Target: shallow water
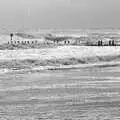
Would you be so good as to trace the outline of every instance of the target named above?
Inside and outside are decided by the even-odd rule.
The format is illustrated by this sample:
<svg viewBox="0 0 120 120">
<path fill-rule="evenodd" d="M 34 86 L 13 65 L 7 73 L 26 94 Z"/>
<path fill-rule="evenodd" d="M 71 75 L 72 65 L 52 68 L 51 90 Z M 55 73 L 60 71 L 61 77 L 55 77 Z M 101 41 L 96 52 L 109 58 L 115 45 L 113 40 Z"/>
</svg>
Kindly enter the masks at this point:
<svg viewBox="0 0 120 120">
<path fill-rule="evenodd" d="M 114 120 L 120 119 L 120 68 L 116 66 L 117 67 L 92 67 L 77 69 L 55 70 L 50 71 L 48 70 L 36 72 L 31 71 L 27 72 L 15 72 L 5 73 L 0 75 L 0 119 L 17 120 L 48 120 L 46 119 L 53 120 L 101 120 Z"/>
<path fill-rule="evenodd" d="M 46 119 L 53 120 L 115 120 L 120 119 L 120 67 L 119 69 L 120 63 L 119 61 L 120 57 L 120 48 L 111 48 L 107 47 L 103 49 L 102 47 L 73 47 L 69 47 L 61 47 L 57 49 L 56 48 L 52 49 L 19 50 L 7 51 L 0 51 L 0 114 L 0 120 L 4 119 L 11 120 L 48 120 Z"/>
</svg>

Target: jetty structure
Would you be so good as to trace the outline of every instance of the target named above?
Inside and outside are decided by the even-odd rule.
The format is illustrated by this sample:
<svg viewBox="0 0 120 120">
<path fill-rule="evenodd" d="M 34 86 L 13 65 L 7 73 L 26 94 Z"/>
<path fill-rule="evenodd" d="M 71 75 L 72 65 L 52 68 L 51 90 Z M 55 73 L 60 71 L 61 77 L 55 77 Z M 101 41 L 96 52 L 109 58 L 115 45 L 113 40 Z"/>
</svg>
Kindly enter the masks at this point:
<svg viewBox="0 0 120 120">
<path fill-rule="evenodd" d="M 53 32 L 48 33 L 40 34 L 42 33 L 37 33 L 37 35 L 33 33 L 23 32 L 13 32 L 9 33 L 9 36 L 7 35 L 1 37 L 0 40 L 1 40 L 0 44 L 1 46 L 4 45 L 20 47 L 23 46 L 38 47 L 39 49 L 39 46 L 47 47 L 47 46 L 51 47 L 58 46 L 69 45 L 86 46 L 120 46 L 120 35 L 117 35 L 117 36 L 111 33 L 107 34 L 108 33 L 96 33 L 84 32 L 85 31 L 77 33 L 67 33 L 69 34 L 61 33 L 51 33 Z"/>
<path fill-rule="evenodd" d="M 120 39 L 116 39 L 103 36 L 94 38 L 89 35 L 73 36 L 67 35 L 69 36 L 63 35 L 59 35 L 47 34 L 43 36 L 39 37 L 36 37 L 33 35 L 22 33 L 14 33 L 16 34 L 11 33 L 10 36 L 10 41 L 8 41 L 8 44 L 15 45 L 31 45 L 46 44 L 50 45 L 51 44 L 56 46 L 59 45 L 71 45 L 88 46 L 120 46 Z"/>
<path fill-rule="evenodd" d="M 4 28 L 3 26 L 0 26 L 1 33 L 5 33 L 5 35 L 1 35 L 0 38 L 0 45 L 4 45 L 3 44 L 11 46 L 17 46 L 21 45 L 26 46 L 42 46 L 46 45 L 53 46 L 66 45 L 70 45 L 87 46 L 120 46 L 120 34 L 116 32 L 112 31 L 112 32 L 99 31 L 83 30 L 79 31 L 65 32 L 67 31 L 63 32 L 57 31 L 45 33 L 41 32 L 37 32 L 37 35 L 31 32 L 12 32 L 9 31 L 8 28 Z M 12 31 L 12 28 L 9 28 L 11 31 Z"/>
<path fill-rule="evenodd" d="M 40 36 L 39 34 L 39 37 L 37 36 L 26 33 L 11 33 L 10 36 L 10 41 L 9 39 L 7 43 L 13 45 L 18 45 L 22 44 L 23 45 L 38 44 L 44 44 L 42 43 L 46 44 L 61 45 L 81 45 L 85 44 L 85 41 L 89 39 L 87 35 L 88 34 L 84 34 L 76 35 L 75 36 L 70 34 L 71 35 L 66 35 L 62 34 L 64 35 L 58 34 L 59 35 L 48 33 Z"/>
</svg>

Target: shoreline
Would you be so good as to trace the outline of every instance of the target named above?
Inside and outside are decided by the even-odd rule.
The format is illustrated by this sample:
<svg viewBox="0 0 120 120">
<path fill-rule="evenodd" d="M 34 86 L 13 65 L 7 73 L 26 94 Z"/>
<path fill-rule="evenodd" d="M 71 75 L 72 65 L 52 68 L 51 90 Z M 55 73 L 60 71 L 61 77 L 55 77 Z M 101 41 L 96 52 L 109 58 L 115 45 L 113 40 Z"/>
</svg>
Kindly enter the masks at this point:
<svg viewBox="0 0 120 120">
<path fill-rule="evenodd" d="M 120 48 L 118 47 L 106 47 L 103 49 L 102 47 L 98 47 L 74 46 L 66 46 L 62 47 L 45 49 L 37 49 L 19 50 L 0 50 L 0 73 L 14 72 L 29 71 L 39 71 L 37 72 L 44 70 L 57 70 L 74 69 L 78 69 L 96 67 L 106 67 L 119 66 L 120 64 Z"/>
</svg>

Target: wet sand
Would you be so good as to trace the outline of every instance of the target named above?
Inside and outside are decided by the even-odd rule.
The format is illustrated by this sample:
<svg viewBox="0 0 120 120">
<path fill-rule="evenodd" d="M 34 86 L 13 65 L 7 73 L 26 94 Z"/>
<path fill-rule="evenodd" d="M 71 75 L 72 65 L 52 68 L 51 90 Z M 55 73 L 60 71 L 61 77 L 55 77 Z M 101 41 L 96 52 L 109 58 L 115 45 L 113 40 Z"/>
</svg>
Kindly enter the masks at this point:
<svg viewBox="0 0 120 120">
<path fill-rule="evenodd" d="M 47 70 L 39 72 L 30 72 L 22 73 L 24 72 L 13 73 L 9 73 L 0 75 L 0 119 L 15 120 L 116 120 L 120 119 L 120 77 L 119 73 L 120 71 L 119 67 L 91 67 L 89 68 L 77 69 L 59 70 L 55 70 L 51 71 Z"/>
</svg>

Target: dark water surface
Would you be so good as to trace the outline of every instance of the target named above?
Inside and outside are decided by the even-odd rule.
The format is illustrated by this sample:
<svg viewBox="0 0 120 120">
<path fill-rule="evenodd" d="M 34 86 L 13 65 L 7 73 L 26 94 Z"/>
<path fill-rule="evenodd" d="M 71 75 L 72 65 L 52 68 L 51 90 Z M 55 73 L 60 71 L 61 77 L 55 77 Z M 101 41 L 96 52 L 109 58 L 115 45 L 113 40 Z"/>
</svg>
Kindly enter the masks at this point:
<svg viewBox="0 0 120 120">
<path fill-rule="evenodd" d="M 17 72 L 2 74 L 0 76 L 0 120 L 4 119 L 7 120 L 119 120 L 120 118 L 120 67 L 106 67 L 102 68 L 92 67 L 91 68 L 75 69 L 63 70 L 59 70 L 35 72 Z"/>
</svg>

